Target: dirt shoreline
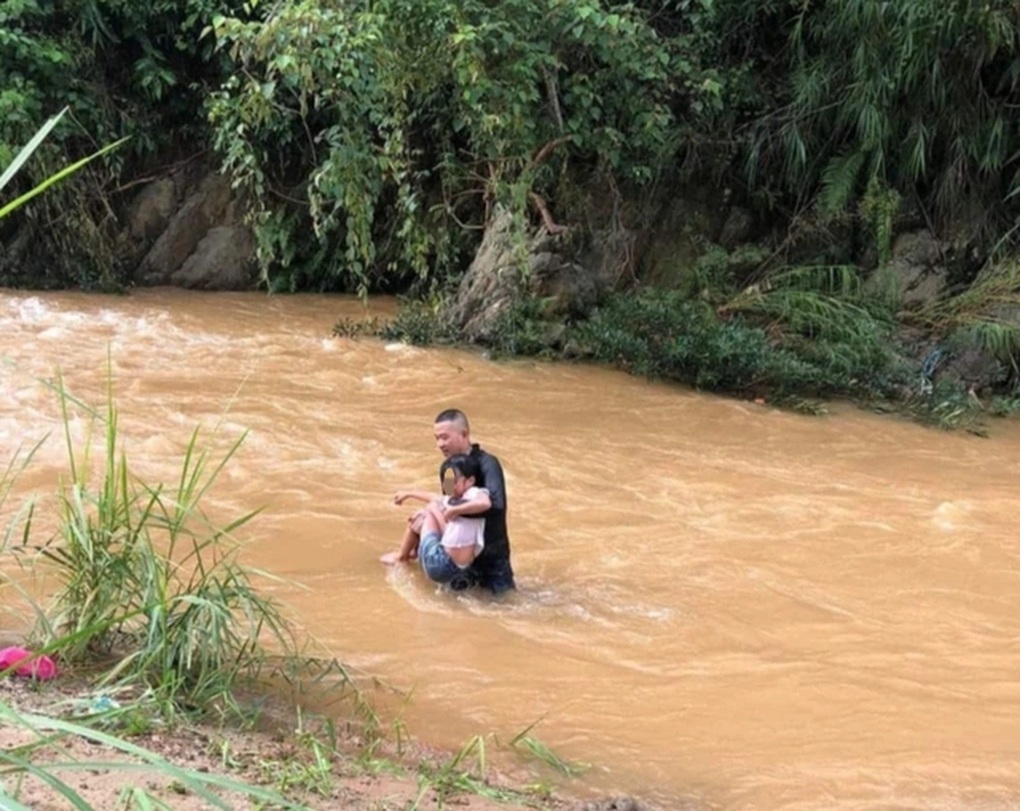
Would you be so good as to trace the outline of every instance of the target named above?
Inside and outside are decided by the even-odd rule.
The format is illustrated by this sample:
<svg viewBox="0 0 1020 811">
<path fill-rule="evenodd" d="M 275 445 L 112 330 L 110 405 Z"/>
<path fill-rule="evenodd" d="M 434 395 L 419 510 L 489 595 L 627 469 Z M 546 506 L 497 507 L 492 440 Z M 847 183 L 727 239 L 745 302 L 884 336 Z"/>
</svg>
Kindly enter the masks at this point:
<svg viewBox="0 0 1020 811">
<path fill-rule="evenodd" d="M 342 808 L 351 811 L 396 811 L 400 809 L 435 809 L 452 806 L 469 811 L 526 808 L 553 811 L 636 811 L 648 808 L 628 796 L 582 800 L 538 784 L 526 770 L 504 774 L 487 765 L 482 776 L 477 757 L 457 760 L 458 754 L 403 742 L 399 749 L 391 742 L 376 738 L 370 743 L 351 731 L 337 735 L 335 725 L 325 730 L 284 700 L 277 700 L 256 728 L 200 723 L 167 727 L 144 718 L 123 718 L 119 726 L 96 726 L 100 734 L 116 735 L 175 767 L 213 781 L 220 777 L 253 785 L 283 795 L 294 807 L 320 811 Z M 52 745 L 32 748 L 32 764 L 65 764 L 55 773 L 92 809 L 143 808 L 129 793 L 136 788 L 173 811 L 201 811 L 217 807 L 172 773 L 101 742 L 71 735 Z M 0 679 L 0 702 L 19 714 L 74 719 L 99 694 L 86 679 L 65 675 L 47 684 L 9 677 Z M 21 725 L 10 713 L 0 716 L 0 750 L 8 776 L 0 778 L 0 809 L 26 807 L 36 811 L 55 811 L 72 807 L 71 801 L 35 776 L 11 778 L 9 755 L 19 756 L 20 748 L 39 743 L 40 733 Z M 224 789 L 216 791 L 228 808 L 240 811 L 282 807 Z M 9 796 L 22 806 L 8 805 L 3 797 Z M 128 771 L 114 764 L 132 763 Z"/>
</svg>

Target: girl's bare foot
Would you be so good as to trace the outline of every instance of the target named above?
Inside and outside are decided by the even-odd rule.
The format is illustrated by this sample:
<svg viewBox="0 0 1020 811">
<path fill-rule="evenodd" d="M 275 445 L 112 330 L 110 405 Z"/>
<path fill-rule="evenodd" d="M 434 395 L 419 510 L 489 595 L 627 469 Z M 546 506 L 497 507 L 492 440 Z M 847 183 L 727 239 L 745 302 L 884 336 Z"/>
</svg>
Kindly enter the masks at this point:
<svg viewBox="0 0 1020 811">
<path fill-rule="evenodd" d="M 399 552 L 393 551 L 394 552 L 389 552 L 381 556 L 379 560 L 384 564 L 390 566 L 395 565 L 401 562 L 400 559 Z"/>
</svg>

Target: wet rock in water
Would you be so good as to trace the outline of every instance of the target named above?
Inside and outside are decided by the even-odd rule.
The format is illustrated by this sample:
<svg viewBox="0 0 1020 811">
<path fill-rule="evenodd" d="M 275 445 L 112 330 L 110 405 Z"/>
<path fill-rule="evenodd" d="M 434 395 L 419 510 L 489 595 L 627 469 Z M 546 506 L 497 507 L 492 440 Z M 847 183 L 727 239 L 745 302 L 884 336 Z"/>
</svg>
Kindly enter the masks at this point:
<svg viewBox="0 0 1020 811">
<path fill-rule="evenodd" d="M 604 798 L 585 803 L 582 807 L 582 811 L 644 811 L 643 807 L 638 801 L 631 797 L 627 796 Z"/>
</svg>

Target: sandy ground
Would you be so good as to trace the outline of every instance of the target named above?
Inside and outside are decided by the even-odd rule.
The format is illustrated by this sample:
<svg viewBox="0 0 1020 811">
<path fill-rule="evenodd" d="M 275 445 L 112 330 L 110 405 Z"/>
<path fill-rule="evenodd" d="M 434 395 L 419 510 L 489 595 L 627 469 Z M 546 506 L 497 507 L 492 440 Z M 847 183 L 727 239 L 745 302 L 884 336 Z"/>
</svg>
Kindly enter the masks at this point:
<svg viewBox="0 0 1020 811">
<path fill-rule="evenodd" d="M 488 770 L 480 790 L 461 790 L 456 772 L 441 770 L 453 755 L 419 749 L 399 757 L 383 744 L 370 750 L 353 737 L 318 749 L 294 733 L 296 717 L 284 718 L 278 708 L 269 728 L 245 731 L 206 725 L 148 729 L 129 736 L 126 740 L 177 767 L 210 779 L 223 778 L 240 781 L 282 794 L 295 808 L 367 811 L 452 808 L 474 811 L 521 808 L 550 809 L 557 811 L 637 811 L 638 805 L 628 797 L 582 802 L 525 786 L 526 775 L 501 775 Z M 103 743 L 67 735 L 53 745 L 34 749 L 30 760 L 35 764 L 65 764 L 53 772 L 92 809 L 165 808 L 183 811 L 218 808 L 267 809 L 287 807 L 220 789 L 221 806 L 204 797 L 185 780 Z M 5 759 L 0 765 L 0 811 L 25 807 L 38 811 L 51 811 L 80 807 L 39 778 L 12 772 L 7 757 L 22 755 L 25 745 L 39 742 L 40 735 L 7 716 L 0 717 L 0 747 Z M 47 684 L 34 684 L 24 679 L 0 678 L 0 701 L 22 713 L 66 716 L 92 692 L 87 684 L 63 677 Z M 141 789 L 156 803 L 132 800 L 130 792 Z M 114 763 L 131 763 L 130 768 L 108 766 Z M 5 801 L 4 792 L 21 806 Z M 500 799 L 481 794 L 502 794 Z"/>
</svg>

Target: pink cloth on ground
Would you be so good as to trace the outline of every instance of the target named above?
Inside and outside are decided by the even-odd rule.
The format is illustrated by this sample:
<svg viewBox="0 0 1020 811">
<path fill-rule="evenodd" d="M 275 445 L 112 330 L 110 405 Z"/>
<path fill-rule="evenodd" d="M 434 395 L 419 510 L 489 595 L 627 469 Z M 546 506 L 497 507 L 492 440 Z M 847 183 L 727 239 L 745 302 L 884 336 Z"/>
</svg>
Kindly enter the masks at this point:
<svg viewBox="0 0 1020 811">
<path fill-rule="evenodd" d="M 32 658 L 34 654 L 29 650 L 18 647 L 7 647 L 0 650 L 0 671 L 4 671 L 14 667 L 13 674 L 20 677 L 31 677 L 41 680 L 47 680 L 55 678 L 57 674 L 57 666 L 49 656 L 43 655 Z M 27 659 L 32 659 L 22 665 L 15 668 L 18 663 Z"/>
</svg>

